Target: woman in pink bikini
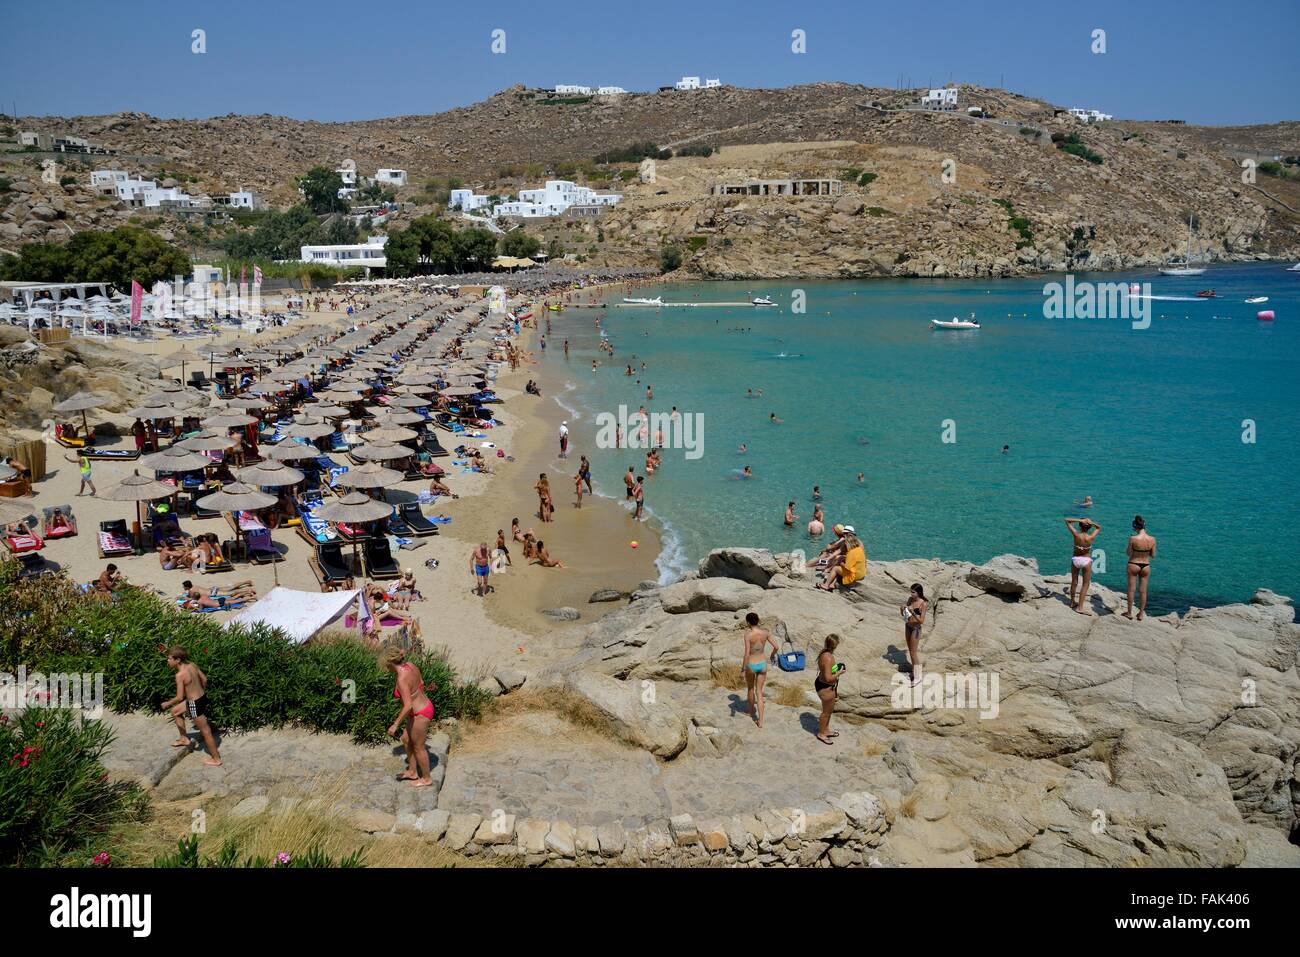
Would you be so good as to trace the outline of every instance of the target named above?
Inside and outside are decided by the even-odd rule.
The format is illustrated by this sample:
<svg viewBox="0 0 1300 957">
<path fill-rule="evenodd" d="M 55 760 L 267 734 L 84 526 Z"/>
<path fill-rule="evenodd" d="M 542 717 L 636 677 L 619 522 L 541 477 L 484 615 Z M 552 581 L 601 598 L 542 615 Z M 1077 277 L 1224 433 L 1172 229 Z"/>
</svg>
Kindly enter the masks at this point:
<svg viewBox="0 0 1300 957">
<path fill-rule="evenodd" d="M 434 705 L 427 695 L 420 671 L 413 663 L 405 661 L 405 652 L 400 648 L 392 646 L 385 650 L 382 660 L 385 667 L 397 677 L 393 696 L 401 700 L 402 708 L 393 724 L 388 729 L 389 736 L 396 738 L 405 720 L 406 724 L 400 735 L 407 757 L 407 770 L 398 776 L 398 780 L 410 781 L 415 789 L 432 786 L 429 758 L 425 743 L 429 727 L 434 716 Z"/>
</svg>

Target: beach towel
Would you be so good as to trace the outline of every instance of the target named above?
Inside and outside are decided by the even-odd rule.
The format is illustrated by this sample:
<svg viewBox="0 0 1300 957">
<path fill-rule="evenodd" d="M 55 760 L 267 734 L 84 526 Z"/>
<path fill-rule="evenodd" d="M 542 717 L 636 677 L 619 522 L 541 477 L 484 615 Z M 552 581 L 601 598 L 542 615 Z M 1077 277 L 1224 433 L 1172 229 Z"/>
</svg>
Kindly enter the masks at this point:
<svg viewBox="0 0 1300 957">
<path fill-rule="evenodd" d="M 99 531 L 99 542 L 101 550 L 106 554 L 117 552 L 132 551 L 131 540 L 126 535 Z"/>
<path fill-rule="evenodd" d="M 328 485 L 332 486 L 336 485 L 339 478 L 349 470 L 349 466 L 339 466 L 331 465 L 329 468 Z"/>
<path fill-rule="evenodd" d="M 237 513 L 238 524 L 241 531 L 248 533 L 267 530 L 265 524 L 252 513 L 245 511 Z"/>
<path fill-rule="evenodd" d="M 275 550 L 270 530 L 263 526 L 261 528 L 253 529 L 247 531 L 247 541 L 249 549 L 258 552 L 267 552 Z"/>
<path fill-rule="evenodd" d="M 336 536 L 335 532 L 326 521 L 318 518 L 309 511 L 302 514 L 303 525 L 311 536 L 318 542 L 325 543 L 332 541 Z"/>
<path fill-rule="evenodd" d="M 198 614 L 238 609 L 244 606 L 245 602 L 241 600 L 237 601 L 227 601 L 222 607 L 190 608 L 185 608 L 185 597 L 176 598 L 176 605 L 180 608 L 187 611 Z"/>
</svg>

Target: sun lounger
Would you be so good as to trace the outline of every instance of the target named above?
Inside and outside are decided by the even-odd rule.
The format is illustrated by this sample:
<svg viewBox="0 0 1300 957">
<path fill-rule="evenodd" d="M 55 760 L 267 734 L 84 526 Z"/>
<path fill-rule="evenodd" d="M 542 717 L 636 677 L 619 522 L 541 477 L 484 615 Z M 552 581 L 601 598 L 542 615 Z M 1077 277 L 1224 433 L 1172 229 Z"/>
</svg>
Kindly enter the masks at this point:
<svg viewBox="0 0 1300 957">
<path fill-rule="evenodd" d="M 438 440 L 436 435 L 430 432 L 426 432 L 421 443 L 422 450 L 433 457 L 443 457 L 449 455 L 448 451 L 442 447 Z"/>
<path fill-rule="evenodd" d="M 44 528 L 44 536 L 46 540 L 72 537 L 76 535 L 76 522 L 70 506 L 66 505 L 59 506 L 48 506 L 43 508 Z M 53 514 L 57 509 L 68 522 L 66 527 L 56 529 L 51 527 L 51 522 Z"/>
<path fill-rule="evenodd" d="M 82 453 L 90 460 L 106 460 L 133 461 L 139 457 L 140 451 L 133 449 L 105 449 L 88 448 Z"/>
<path fill-rule="evenodd" d="M 401 571 L 393 557 L 386 536 L 367 540 L 363 549 L 363 557 L 370 576 L 376 579 L 388 579 L 400 577 Z"/>
<path fill-rule="evenodd" d="M 275 546 L 269 529 L 264 527 L 259 530 L 254 530 L 247 532 L 246 537 L 250 562 L 260 564 L 282 561 L 284 557 Z"/>
<path fill-rule="evenodd" d="M 317 545 L 315 558 L 326 581 L 331 582 L 344 581 L 353 577 L 346 560 L 343 555 L 341 544 L 337 542 L 332 542 Z"/>
<path fill-rule="evenodd" d="M 6 534 L 3 542 L 11 554 L 18 555 L 29 552 L 36 552 L 44 547 L 44 541 L 39 537 L 29 533 Z"/>
<path fill-rule="evenodd" d="M 37 552 L 27 552 L 17 556 L 19 567 L 18 575 L 20 579 L 33 578 L 52 573 L 53 569 L 42 555 Z"/>
<path fill-rule="evenodd" d="M 412 535 L 419 537 L 438 534 L 438 530 L 435 524 L 429 521 L 424 515 L 418 503 L 412 502 L 402 503 L 398 508 L 399 516 L 404 520 Z"/>
<path fill-rule="evenodd" d="M 119 520 L 101 522 L 98 534 L 98 551 L 100 559 L 130 554 L 134 549 L 128 532 L 125 520 Z"/>
<path fill-rule="evenodd" d="M 209 574 L 233 571 L 234 567 L 231 561 L 222 556 L 216 556 L 205 564 L 203 571 L 204 574 Z"/>
</svg>

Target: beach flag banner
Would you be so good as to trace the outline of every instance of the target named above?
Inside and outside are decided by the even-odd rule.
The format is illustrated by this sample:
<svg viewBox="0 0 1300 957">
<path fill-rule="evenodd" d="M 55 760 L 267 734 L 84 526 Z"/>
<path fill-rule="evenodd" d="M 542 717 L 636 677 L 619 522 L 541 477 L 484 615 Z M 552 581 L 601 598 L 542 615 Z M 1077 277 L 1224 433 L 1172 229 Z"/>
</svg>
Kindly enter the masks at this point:
<svg viewBox="0 0 1300 957">
<path fill-rule="evenodd" d="M 138 325 L 141 320 L 141 313 L 144 288 L 136 281 L 132 281 L 131 297 L 130 320 L 131 325 Z"/>
<path fill-rule="evenodd" d="M 369 608 L 364 589 L 357 596 L 358 604 L 357 624 L 359 635 L 363 637 L 373 628 L 373 616 Z"/>
<path fill-rule="evenodd" d="M 255 286 L 261 286 L 263 279 L 263 275 L 260 266 L 254 265 L 254 282 Z"/>
</svg>

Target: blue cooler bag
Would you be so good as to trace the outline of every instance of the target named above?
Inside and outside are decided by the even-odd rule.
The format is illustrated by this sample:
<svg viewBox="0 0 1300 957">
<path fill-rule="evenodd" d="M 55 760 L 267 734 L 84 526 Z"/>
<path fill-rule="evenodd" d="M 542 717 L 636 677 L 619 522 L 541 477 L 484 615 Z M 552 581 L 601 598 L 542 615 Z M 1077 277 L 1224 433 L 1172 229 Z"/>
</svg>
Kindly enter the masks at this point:
<svg viewBox="0 0 1300 957">
<path fill-rule="evenodd" d="M 783 649 L 777 657 L 778 668 L 786 672 L 796 672 L 804 670 L 806 665 L 806 659 L 804 651 L 795 651 L 792 644 L 788 639 L 783 645 Z M 787 645 L 790 650 L 784 650 Z"/>
</svg>

